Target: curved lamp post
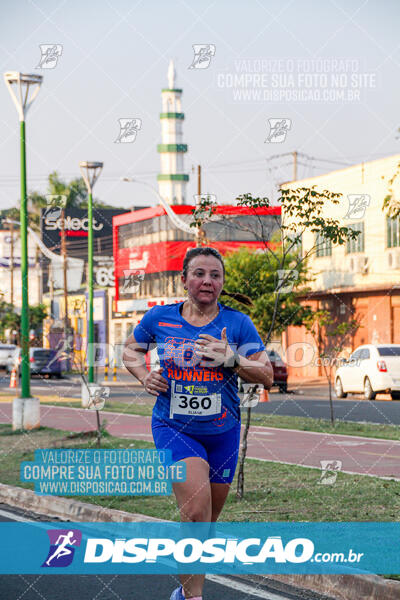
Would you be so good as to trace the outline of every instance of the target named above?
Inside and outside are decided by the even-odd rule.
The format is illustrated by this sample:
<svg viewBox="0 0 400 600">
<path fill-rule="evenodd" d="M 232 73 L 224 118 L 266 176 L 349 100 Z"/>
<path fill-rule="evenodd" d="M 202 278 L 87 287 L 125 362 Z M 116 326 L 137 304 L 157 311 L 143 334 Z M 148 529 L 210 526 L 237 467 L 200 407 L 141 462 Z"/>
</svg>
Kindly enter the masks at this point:
<svg viewBox="0 0 400 600">
<path fill-rule="evenodd" d="M 21 397 L 15 400 L 13 404 L 13 429 L 39 427 L 39 403 L 33 402 L 26 403 L 25 400 L 37 400 L 31 398 L 30 391 L 29 337 L 28 271 L 27 228 L 27 201 L 26 168 L 25 125 L 25 117 L 39 91 L 42 81 L 42 76 L 34 74 L 25 74 L 15 71 L 4 73 L 4 79 L 17 110 L 20 123 L 20 154 L 21 176 L 21 203 L 20 208 L 21 238 L 21 268 L 22 290 L 21 323 Z"/>
<path fill-rule="evenodd" d="M 192 228 L 184 221 L 177 216 L 170 206 L 155 188 L 146 182 L 135 178 L 129 177 L 122 177 L 122 181 L 126 182 L 137 183 L 145 186 L 149 188 L 158 198 L 161 204 L 165 210 L 168 216 L 176 228 L 191 234 L 194 236 L 197 236 L 197 229 Z"/>
<path fill-rule="evenodd" d="M 103 166 L 103 162 L 92 162 L 84 161 L 79 163 L 80 170 L 88 191 L 88 313 L 88 337 L 87 341 L 88 347 L 88 383 L 94 383 L 94 358 L 93 354 L 94 334 L 93 309 L 93 204 L 92 191 L 95 184 L 101 173 Z"/>
</svg>

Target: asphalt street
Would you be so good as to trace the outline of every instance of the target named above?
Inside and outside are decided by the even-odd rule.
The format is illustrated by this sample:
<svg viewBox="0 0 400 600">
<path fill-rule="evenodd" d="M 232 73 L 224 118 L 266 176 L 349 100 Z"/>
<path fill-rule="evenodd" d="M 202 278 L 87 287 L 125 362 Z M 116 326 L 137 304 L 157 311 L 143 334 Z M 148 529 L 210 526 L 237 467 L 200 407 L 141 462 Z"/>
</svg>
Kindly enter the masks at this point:
<svg viewBox="0 0 400 600">
<path fill-rule="evenodd" d="M 272 414 L 287 416 L 309 417 L 324 419 L 330 419 L 330 412 L 328 390 L 326 386 L 310 386 L 297 384 L 289 387 L 289 393 L 283 395 L 274 387 L 269 395 L 269 402 L 262 403 L 253 409 L 253 413 Z M 350 395 L 345 399 L 340 400 L 333 396 L 334 413 L 335 418 L 347 421 L 366 422 L 400 425 L 400 401 L 390 401 L 390 396 L 381 394 L 374 401 L 365 401 L 361 395 Z M 31 392 L 41 396 L 54 395 L 59 398 L 81 398 L 81 384 L 77 378 L 72 379 L 54 380 L 40 379 L 35 377 L 31 379 Z M 118 374 L 119 381 L 116 386 L 110 380 L 104 384 L 110 386 L 110 395 L 109 404 L 114 401 L 126 403 L 137 402 L 143 404 L 151 403 L 155 398 L 143 392 L 143 388 L 133 382 L 133 378 L 126 374 Z M 0 392 L 6 392 L 15 393 L 15 390 L 8 390 L 9 378 L 2 375 L 0 379 Z"/>
<path fill-rule="evenodd" d="M 45 575 L 0 575 L 0 600 L 144 600 L 168 600 L 173 589 L 178 586 L 177 578 L 172 575 L 85 575 Z M 204 590 L 204 600 L 221 600 L 221 598 L 232 600 L 251 600 L 255 598 L 267 600 L 323 600 L 327 598 L 312 592 L 307 592 L 269 580 L 261 583 L 238 577 L 207 575 Z M 25 521 L 36 521 L 39 526 L 43 526 L 44 517 L 16 509 L 0 504 L 0 522 Z M 39 562 L 44 557 L 38 557 Z M 3 538 L 2 543 L 7 542 Z"/>
</svg>

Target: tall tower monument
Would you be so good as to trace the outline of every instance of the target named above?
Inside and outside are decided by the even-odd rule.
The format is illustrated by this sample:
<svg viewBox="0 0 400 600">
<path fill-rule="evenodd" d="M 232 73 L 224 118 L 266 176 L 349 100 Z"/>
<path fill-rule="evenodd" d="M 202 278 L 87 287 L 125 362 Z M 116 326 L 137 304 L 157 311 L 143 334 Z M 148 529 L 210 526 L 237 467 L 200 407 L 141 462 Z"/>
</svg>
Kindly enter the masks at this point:
<svg viewBox="0 0 400 600">
<path fill-rule="evenodd" d="M 186 185 L 190 175 L 184 173 L 184 155 L 187 151 L 187 145 L 182 143 L 184 114 L 181 108 L 181 101 L 182 89 L 175 88 L 176 82 L 176 73 L 172 59 L 169 64 L 168 73 L 168 88 L 162 89 L 162 111 L 160 115 L 162 138 L 162 143 L 157 146 L 161 161 L 161 172 L 157 177 L 160 195 L 170 204 L 186 204 Z"/>
</svg>

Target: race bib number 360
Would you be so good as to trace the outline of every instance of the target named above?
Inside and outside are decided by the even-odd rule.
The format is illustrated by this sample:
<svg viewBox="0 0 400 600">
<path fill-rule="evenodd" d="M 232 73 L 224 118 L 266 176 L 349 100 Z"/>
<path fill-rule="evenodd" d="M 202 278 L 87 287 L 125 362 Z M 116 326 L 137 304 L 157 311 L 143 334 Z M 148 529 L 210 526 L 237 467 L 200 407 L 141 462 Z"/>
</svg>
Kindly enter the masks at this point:
<svg viewBox="0 0 400 600">
<path fill-rule="evenodd" d="M 221 413 L 221 394 L 211 393 L 208 394 L 205 389 L 198 386 L 181 384 L 172 379 L 171 387 L 170 418 L 178 414 L 192 416 L 215 416 Z"/>
</svg>

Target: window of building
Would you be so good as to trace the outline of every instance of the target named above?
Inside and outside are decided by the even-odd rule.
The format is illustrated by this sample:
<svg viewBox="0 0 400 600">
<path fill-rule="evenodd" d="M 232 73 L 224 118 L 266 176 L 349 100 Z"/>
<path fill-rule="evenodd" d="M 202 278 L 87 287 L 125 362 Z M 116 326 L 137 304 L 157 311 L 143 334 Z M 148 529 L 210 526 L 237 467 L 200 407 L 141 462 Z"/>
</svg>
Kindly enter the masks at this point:
<svg viewBox="0 0 400 600">
<path fill-rule="evenodd" d="M 392 218 L 393 217 L 387 217 L 387 248 L 391 248 L 400 246 L 400 216 Z"/>
<path fill-rule="evenodd" d="M 358 223 L 350 224 L 349 228 L 355 231 L 360 232 L 356 239 L 347 239 L 346 244 L 346 251 L 348 254 L 351 253 L 364 252 L 364 225 L 363 221 Z"/>
<path fill-rule="evenodd" d="M 160 223 L 160 219 L 164 217 L 154 217 L 152 218 L 126 224 L 118 227 L 118 243 L 120 248 L 130 247 L 134 238 L 136 243 L 138 243 L 137 238 L 154 234 L 158 234 L 163 223 Z"/>
<path fill-rule="evenodd" d="M 207 223 L 203 226 L 207 238 L 211 240 L 228 241 L 254 241 L 262 239 L 266 240 L 270 239 L 273 233 L 280 225 L 280 216 L 268 215 L 230 215 Z"/>
<path fill-rule="evenodd" d="M 253 241 L 263 239 L 268 240 L 280 224 L 280 216 L 268 215 L 229 215 L 223 216 L 204 225 L 206 237 L 212 241 Z M 166 214 L 161 216 L 119 226 L 118 231 L 118 243 L 120 248 L 134 247 L 138 245 L 144 245 L 164 240 L 173 241 L 192 241 L 194 236 L 190 233 L 175 228 Z M 186 215 L 184 221 L 190 222 Z"/>
<path fill-rule="evenodd" d="M 316 257 L 323 257 L 332 255 L 332 241 L 329 239 L 324 237 L 321 232 L 317 232 L 316 237 Z"/>
</svg>

